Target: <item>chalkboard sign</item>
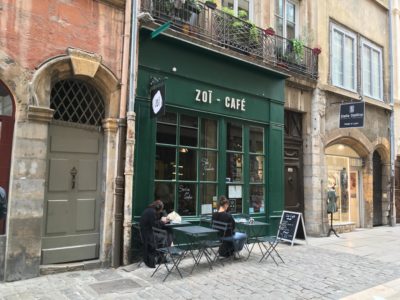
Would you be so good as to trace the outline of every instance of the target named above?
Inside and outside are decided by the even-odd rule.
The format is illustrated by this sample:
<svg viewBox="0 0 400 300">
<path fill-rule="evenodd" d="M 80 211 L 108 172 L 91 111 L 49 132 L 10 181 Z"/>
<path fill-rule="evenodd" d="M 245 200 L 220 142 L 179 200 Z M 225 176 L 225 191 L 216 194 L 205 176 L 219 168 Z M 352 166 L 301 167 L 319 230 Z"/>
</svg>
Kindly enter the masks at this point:
<svg viewBox="0 0 400 300">
<path fill-rule="evenodd" d="M 279 239 L 285 241 L 290 242 L 293 247 L 294 239 L 301 239 L 306 241 L 306 235 L 303 217 L 302 218 L 302 213 L 296 212 L 287 211 L 283 211 L 280 222 L 277 235 Z"/>
</svg>

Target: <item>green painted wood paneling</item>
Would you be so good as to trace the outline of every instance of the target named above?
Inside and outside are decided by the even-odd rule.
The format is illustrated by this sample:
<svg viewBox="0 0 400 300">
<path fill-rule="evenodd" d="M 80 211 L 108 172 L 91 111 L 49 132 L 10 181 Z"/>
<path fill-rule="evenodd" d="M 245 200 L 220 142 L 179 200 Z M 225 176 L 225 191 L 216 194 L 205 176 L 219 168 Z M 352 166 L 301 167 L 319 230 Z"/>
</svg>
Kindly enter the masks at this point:
<svg viewBox="0 0 400 300">
<path fill-rule="evenodd" d="M 268 215 L 272 218 L 270 219 L 271 225 L 271 233 L 276 232 L 277 228 L 277 224 L 274 220 L 274 217 L 280 216 L 283 210 L 284 206 L 284 176 L 283 172 L 284 168 L 284 157 L 283 150 L 284 134 L 284 130 L 283 126 L 279 126 L 271 124 L 269 128 L 269 150 L 267 154 L 269 156 L 268 160 L 269 164 L 268 171 L 268 185 L 269 193 L 268 191 L 269 211 Z"/>
<path fill-rule="evenodd" d="M 135 109 L 136 113 L 136 133 L 134 191 L 133 210 L 134 217 L 140 215 L 144 208 L 154 199 L 155 132 L 156 128 L 155 119 L 150 119 L 149 83 L 151 77 L 165 78 L 166 88 L 166 102 L 168 110 L 186 113 L 190 111 L 196 115 L 213 117 L 219 119 L 219 150 L 218 195 L 226 193 L 226 124 L 227 120 L 238 120 L 243 124 L 258 124 L 264 127 L 266 136 L 265 214 L 257 215 L 258 218 L 263 216 L 268 220 L 283 209 L 283 139 L 284 95 L 285 77 L 278 73 L 271 71 L 198 47 L 161 35 L 153 39 L 149 39 L 149 31 L 142 30 L 140 38 L 138 85 Z M 245 99 L 245 108 L 233 109 L 225 107 L 225 97 L 240 99 Z M 205 91 L 207 98 L 199 97 L 200 101 L 195 101 L 198 94 L 195 90 Z M 248 209 L 248 198 L 243 197 L 244 209 Z M 248 132 L 243 136 L 247 137 L 245 144 L 248 149 Z M 244 165 L 245 171 L 249 172 L 249 165 Z M 250 192 L 246 187 L 244 191 L 245 196 Z M 249 179 L 245 178 L 245 186 L 249 184 Z M 212 100 L 208 97 L 210 91 L 212 91 Z M 272 233 L 277 226 L 271 229 Z"/>
</svg>

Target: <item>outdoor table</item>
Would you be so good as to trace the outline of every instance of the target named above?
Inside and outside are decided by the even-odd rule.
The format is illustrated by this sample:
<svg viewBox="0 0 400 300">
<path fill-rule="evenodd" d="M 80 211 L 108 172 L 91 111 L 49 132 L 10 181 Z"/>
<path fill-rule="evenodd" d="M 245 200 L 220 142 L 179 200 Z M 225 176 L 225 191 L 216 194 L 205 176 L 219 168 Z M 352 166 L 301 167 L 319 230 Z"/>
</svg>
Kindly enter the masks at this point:
<svg viewBox="0 0 400 300">
<path fill-rule="evenodd" d="M 205 256 L 209 266 L 211 270 L 213 261 L 208 252 L 206 251 L 207 247 L 207 237 L 214 234 L 216 235 L 218 234 L 218 230 L 206 227 L 195 225 L 196 226 L 174 227 L 173 230 L 183 233 L 186 238 L 186 241 L 188 245 L 190 254 L 192 255 L 194 262 L 193 269 L 192 267 L 191 274 L 194 269 L 199 263 L 203 255 Z M 198 250 L 197 256 L 193 251 Z"/>
<path fill-rule="evenodd" d="M 269 225 L 269 223 L 258 221 L 249 222 L 249 220 L 245 220 L 245 221 L 238 220 L 236 223 L 236 227 L 241 231 L 245 232 L 247 235 L 246 248 L 248 252 L 247 260 L 249 258 L 256 243 L 259 247 L 261 251 L 262 253 L 263 251 L 261 247 L 260 244 L 261 243 L 265 242 L 260 238 L 265 236 L 264 231 Z M 252 243 L 251 247 L 248 245 Z"/>
<path fill-rule="evenodd" d="M 188 221 L 182 221 L 180 222 L 170 222 L 163 225 L 164 227 L 168 228 L 172 228 L 184 226 L 188 226 L 192 225 L 192 223 Z"/>
</svg>

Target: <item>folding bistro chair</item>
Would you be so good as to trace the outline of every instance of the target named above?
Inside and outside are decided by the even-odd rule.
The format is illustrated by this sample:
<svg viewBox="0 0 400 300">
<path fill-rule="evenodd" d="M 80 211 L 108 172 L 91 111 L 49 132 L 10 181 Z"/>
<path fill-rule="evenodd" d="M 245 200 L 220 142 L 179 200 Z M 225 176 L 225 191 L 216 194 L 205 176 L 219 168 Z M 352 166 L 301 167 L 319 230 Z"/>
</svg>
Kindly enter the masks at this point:
<svg viewBox="0 0 400 300">
<path fill-rule="evenodd" d="M 233 243 L 234 248 L 234 252 L 232 258 L 233 260 L 234 258 L 237 253 L 240 257 L 239 252 L 242 250 L 237 248 L 239 240 L 235 238 L 233 237 L 235 236 L 227 236 L 227 232 L 229 228 L 230 230 L 230 226 L 228 223 L 215 220 L 213 220 L 212 223 L 212 228 L 220 231 L 221 236 L 220 238 L 221 242 L 229 242 Z M 247 239 L 247 235 L 242 238 L 245 240 Z"/>
<path fill-rule="evenodd" d="M 168 246 L 168 236 L 167 231 L 159 228 L 153 227 L 153 232 L 154 242 L 156 249 L 158 266 L 151 276 L 152 278 L 159 269 L 162 264 L 166 267 L 167 274 L 163 280 L 164 282 L 175 268 L 178 272 L 181 278 L 183 278 L 181 273 L 179 267 L 178 267 L 185 255 L 186 251 L 177 247 L 173 246 Z M 168 264 L 172 264 L 172 266 L 168 266 Z"/>
<path fill-rule="evenodd" d="M 134 223 L 132 224 L 133 240 L 138 243 L 136 247 L 139 258 L 138 265 L 137 265 L 139 268 L 144 261 L 143 259 L 144 253 L 144 248 L 143 250 L 144 245 L 141 231 L 140 224 L 138 223 Z"/>
<path fill-rule="evenodd" d="M 276 236 L 267 236 L 261 237 L 257 240 L 259 240 L 259 245 L 261 241 L 261 243 L 264 247 L 265 248 L 265 252 L 264 253 L 260 246 L 261 253 L 262 251 L 262 256 L 259 262 L 260 262 L 264 259 L 267 260 L 270 256 L 274 261 L 277 266 L 278 264 L 273 254 L 273 253 L 277 255 L 282 262 L 282 263 L 286 263 L 284 261 L 278 252 L 276 248 L 280 242 L 281 240 L 279 236 L 280 227 L 279 225 L 278 231 Z"/>
</svg>

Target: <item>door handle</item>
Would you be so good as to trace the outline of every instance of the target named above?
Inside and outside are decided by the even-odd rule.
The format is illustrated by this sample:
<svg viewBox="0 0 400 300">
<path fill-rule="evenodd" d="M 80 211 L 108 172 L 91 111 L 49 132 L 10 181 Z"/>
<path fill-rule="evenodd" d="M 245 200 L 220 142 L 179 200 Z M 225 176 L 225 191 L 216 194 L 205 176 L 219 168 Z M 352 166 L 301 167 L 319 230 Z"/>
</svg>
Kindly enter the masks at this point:
<svg viewBox="0 0 400 300">
<path fill-rule="evenodd" d="M 78 173 L 76 168 L 74 167 L 73 167 L 70 172 L 70 173 L 72 177 L 72 189 L 76 188 L 75 187 L 75 180 L 77 173 Z"/>
</svg>

